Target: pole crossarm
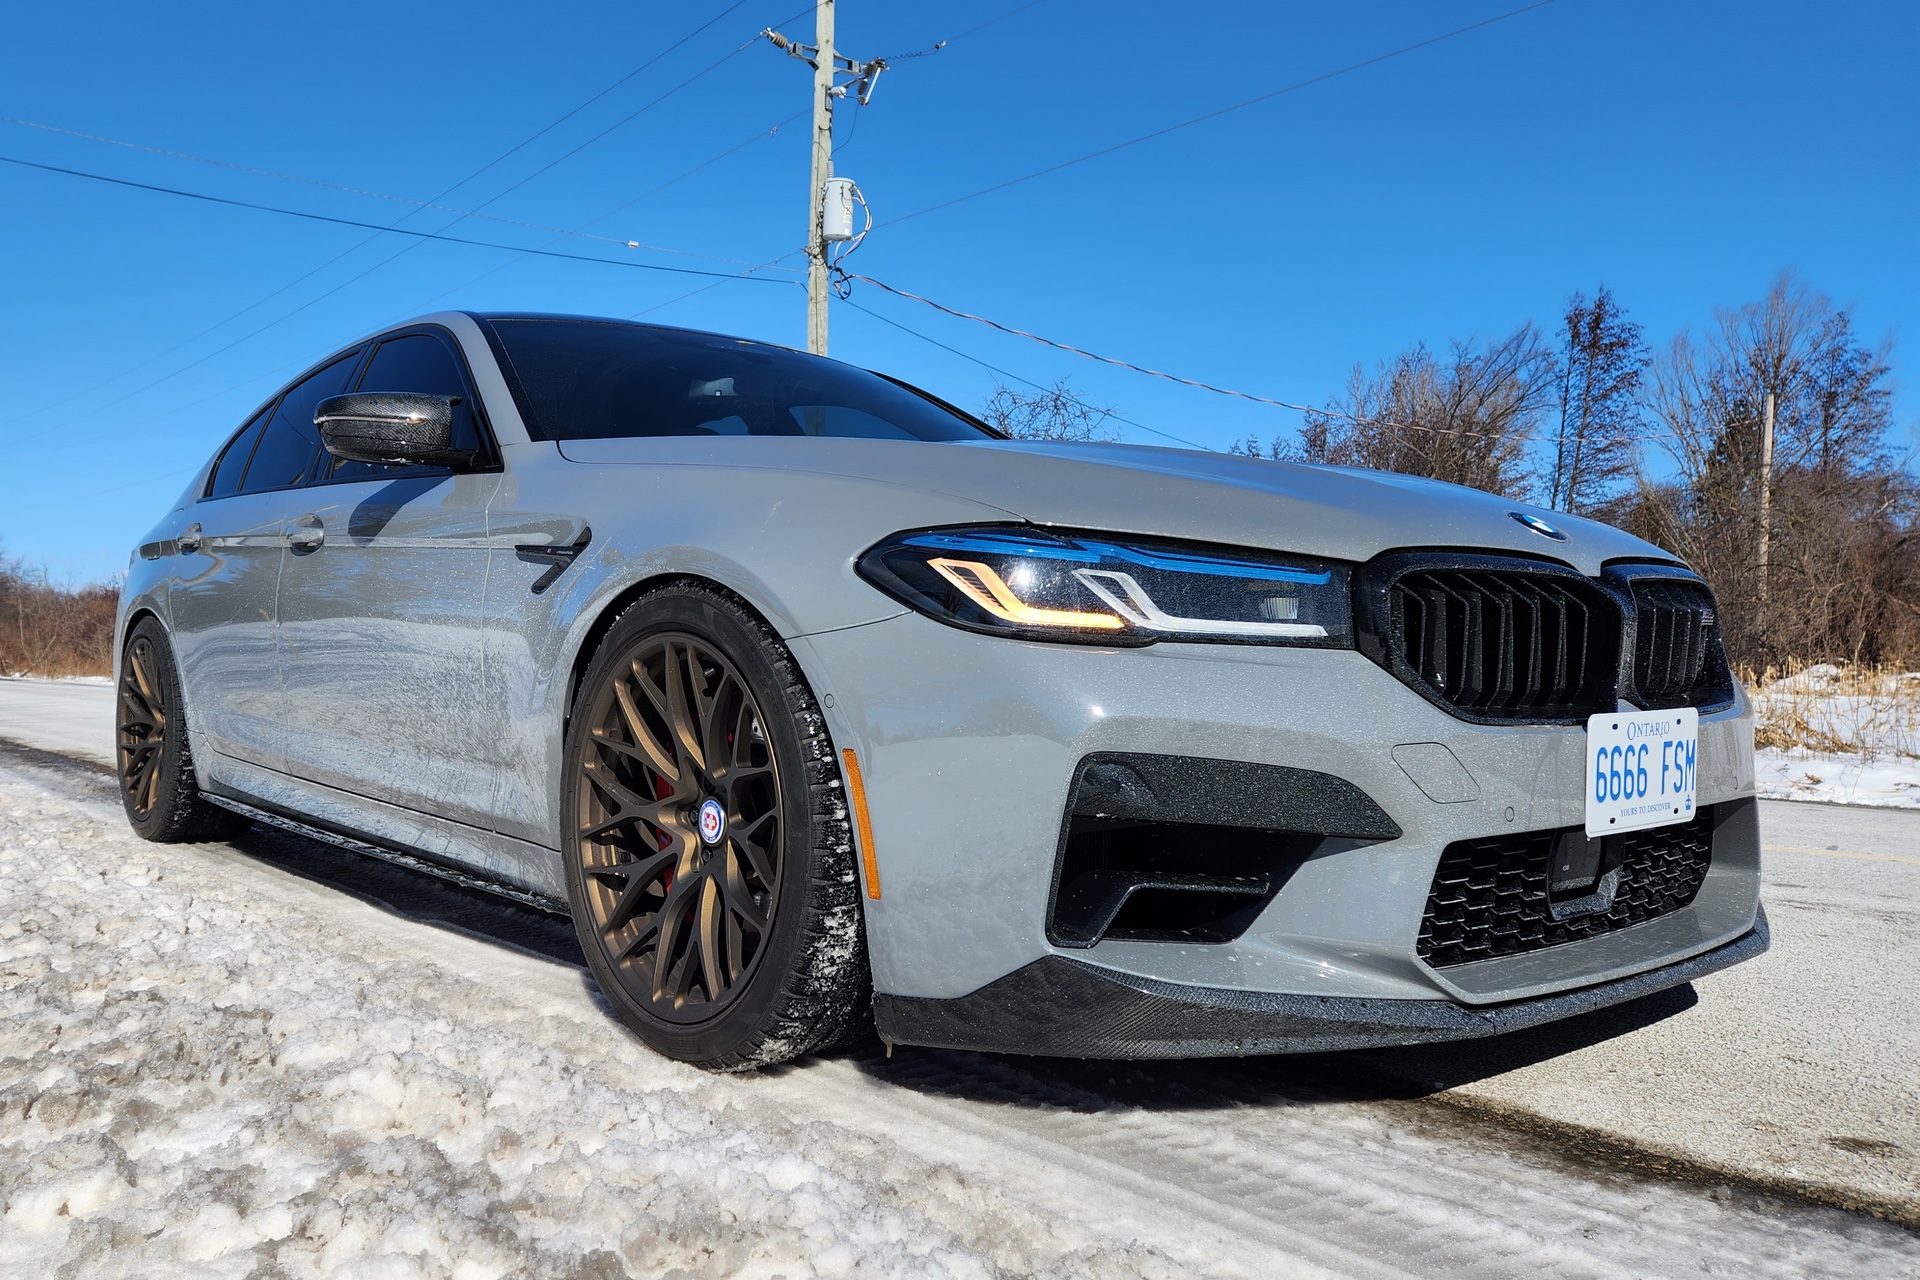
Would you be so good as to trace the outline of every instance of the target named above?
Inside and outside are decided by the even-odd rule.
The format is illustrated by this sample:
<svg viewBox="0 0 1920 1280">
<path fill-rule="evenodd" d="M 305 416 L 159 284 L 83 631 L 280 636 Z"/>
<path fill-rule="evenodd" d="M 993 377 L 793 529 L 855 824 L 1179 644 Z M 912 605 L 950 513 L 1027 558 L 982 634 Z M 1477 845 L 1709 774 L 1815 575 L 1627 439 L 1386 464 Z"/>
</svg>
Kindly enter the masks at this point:
<svg viewBox="0 0 1920 1280">
<path fill-rule="evenodd" d="M 876 58 L 861 62 L 836 52 L 833 56 L 834 72 L 851 77 L 847 84 L 836 84 L 830 91 L 835 98 L 844 98 L 850 88 L 857 90 L 856 96 L 861 105 L 868 105 L 878 76 L 891 66 L 886 58 Z M 790 56 L 799 59 L 817 71 L 819 67 L 819 46 L 802 44 L 768 27 L 761 35 Z M 918 57 L 934 49 L 905 56 Z"/>
</svg>

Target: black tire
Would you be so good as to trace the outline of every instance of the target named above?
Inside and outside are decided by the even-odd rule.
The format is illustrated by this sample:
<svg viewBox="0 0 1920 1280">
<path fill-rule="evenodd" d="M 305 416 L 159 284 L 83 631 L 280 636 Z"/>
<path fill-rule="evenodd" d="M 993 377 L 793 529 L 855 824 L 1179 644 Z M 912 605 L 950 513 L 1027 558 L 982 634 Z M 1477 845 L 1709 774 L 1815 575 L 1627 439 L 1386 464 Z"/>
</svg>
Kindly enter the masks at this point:
<svg viewBox="0 0 1920 1280">
<path fill-rule="evenodd" d="M 852 836 L 840 772 L 820 709 L 796 664 L 773 630 L 734 597 L 704 584 L 677 583 L 647 594 L 624 611 L 605 636 L 577 691 L 565 748 L 561 843 L 576 930 L 590 968 L 618 1018 L 657 1052 L 707 1069 L 737 1071 L 786 1061 L 842 1042 L 864 1029 L 870 1005 L 870 979 Z M 703 835 L 698 815 L 707 808 L 717 812 Z"/>
<path fill-rule="evenodd" d="M 248 819 L 209 803 L 199 789 L 188 740 L 183 692 L 166 634 L 157 620 L 146 616 L 131 629 L 123 652 L 116 701 L 116 756 L 120 795 L 131 827 L 142 838 L 159 842 L 194 842 L 231 838 L 250 827 Z"/>
</svg>

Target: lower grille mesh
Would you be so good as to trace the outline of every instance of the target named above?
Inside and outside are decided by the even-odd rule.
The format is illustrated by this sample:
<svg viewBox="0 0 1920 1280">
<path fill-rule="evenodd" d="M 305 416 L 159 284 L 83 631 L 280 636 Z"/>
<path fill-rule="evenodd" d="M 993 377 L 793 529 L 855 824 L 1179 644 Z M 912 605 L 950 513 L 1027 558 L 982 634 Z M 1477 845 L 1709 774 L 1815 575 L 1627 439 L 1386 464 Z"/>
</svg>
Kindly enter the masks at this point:
<svg viewBox="0 0 1920 1280">
<path fill-rule="evenodd" d="M 1551 856 L 1559 831 L 1543 831 L 1457 842 L 1444 849 L 1431 889 L 1418 940 L 1418 955 L 1435 969 L 1529 952 L 1609 933 L 1663 916 L 1690 904 L 1703 884 L 1710 862 L 1713 824 L 1710 806 L 1689 822 L 1620 836 L 1619 883 L 1608 908 L 1555 921 L 1549 895 Z"/>
</svg>

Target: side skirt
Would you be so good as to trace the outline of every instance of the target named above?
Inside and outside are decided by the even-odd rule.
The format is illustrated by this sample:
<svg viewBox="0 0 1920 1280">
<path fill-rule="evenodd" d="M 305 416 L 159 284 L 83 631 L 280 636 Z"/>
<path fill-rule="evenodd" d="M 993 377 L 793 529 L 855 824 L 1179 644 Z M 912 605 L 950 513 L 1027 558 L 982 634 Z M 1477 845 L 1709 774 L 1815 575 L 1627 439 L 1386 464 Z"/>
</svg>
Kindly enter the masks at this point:
<svg viewBox="0 0 1920 1280">
<path fill-rule="evenodd" d="M 440 863 L 400 849 L 320 827 L 217 794 L 203 793 L 208 801 L 257 822 L 451 882 L 466 888 L 487 892 L 551 914 L 567 917 L 571 915 L 567 904 L 550 897 Z"/>
</svg>

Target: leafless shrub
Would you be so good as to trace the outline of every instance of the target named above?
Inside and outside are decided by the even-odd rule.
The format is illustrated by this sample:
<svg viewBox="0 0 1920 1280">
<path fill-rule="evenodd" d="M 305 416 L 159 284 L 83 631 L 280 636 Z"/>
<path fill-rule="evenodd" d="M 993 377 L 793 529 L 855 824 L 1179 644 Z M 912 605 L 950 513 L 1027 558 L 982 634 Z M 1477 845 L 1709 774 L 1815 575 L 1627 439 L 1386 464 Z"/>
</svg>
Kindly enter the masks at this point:
<svg viewBox="0 0 1920 1280">
<path fill-rule="evenodd" d="M 1869 756 L 1920 757 L 1920 674 L 1882 665 L 1790 662 L 1783 667 L 1741 673 L 1754 704 L 1756 745 L 1762 748 L 1797 749 L 1823 754 L 1854 753 Z"/>
<path fill-rule="evenodd" d="M 16 559 L 0 558 L 0 674 L 30 674 L 46 676 L 106 675 L 111 671 L 113 632 L 119 593 L 117 583 L 76 585 L 56 583 L 44 568 L 30 568 Z"/>
</svg>

